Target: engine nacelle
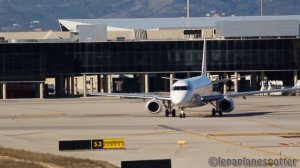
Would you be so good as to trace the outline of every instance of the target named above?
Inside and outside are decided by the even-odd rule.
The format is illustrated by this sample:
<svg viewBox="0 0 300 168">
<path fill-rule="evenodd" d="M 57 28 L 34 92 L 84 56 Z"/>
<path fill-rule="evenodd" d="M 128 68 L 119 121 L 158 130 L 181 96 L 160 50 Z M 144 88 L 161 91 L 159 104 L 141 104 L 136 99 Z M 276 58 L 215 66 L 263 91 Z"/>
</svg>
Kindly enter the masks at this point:
<svg viewBox="0 0 300 168">
<path fill-rule="evenodd" d="M 147 102 L 146 107 L 147 111 L 151 114 L 156 114 L 161 112 L 163 108 L 163 107 L 162 103 L 158 100 L 151 100 Z"/>
<path fill-rule="evenodd" d="M 229 112 L 233 111 L 235 107 L 234 104 L 233 100 L 229 97 L 225 97 L 223 98 L 218 100 L 216 105 L 217 107 L 217 109 L 221 110 L 223 112 Z"/>
</svg>

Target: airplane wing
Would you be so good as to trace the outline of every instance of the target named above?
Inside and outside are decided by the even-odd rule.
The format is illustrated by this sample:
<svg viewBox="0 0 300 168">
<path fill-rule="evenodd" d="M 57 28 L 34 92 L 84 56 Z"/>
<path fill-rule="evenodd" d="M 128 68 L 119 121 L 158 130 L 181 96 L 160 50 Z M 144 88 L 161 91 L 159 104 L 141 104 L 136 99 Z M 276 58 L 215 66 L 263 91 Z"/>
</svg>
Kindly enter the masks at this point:
<svg viewBox="0 0 300 168">
<path fill-rule="evenodd" d="M 175 81 L 181 80 L 183 79 L 176 78 L 164 77 L 160 77 L 163 79 L 171 80 L 171 79 Z"/>
<path fill-rule="evenodd" d="M 297 92 L 295 91 L 300 90 L 300 88 L 287 88 L 285 89 L 276 89 L 272 90 L 258 91 L 241 92 L 235 93 L 226 94 L 225 96 L 235 97 L 240 96 L 245 96 L 259 94 L 269 93 L 280 92 Z"/>
<path fill-rule="evenodd" d="M 201 99 L 202 101 L 207 102 L 215 101 L 223 98 L 226 96 L 233 97 L 244 96 L 242 97 L 246 96 L 258 94 L 270 93 L 279 92 L 295 92 L 300 90 L 300 88 L 289 88 L 285 89 L 276 89 L 272 90 L 258 91 L 241 92 L 235 93 L 226 94 L 216 95 L 212 95 L 202 96 Z"/>
<path fill-rule="evenodd" d="M 91 93 L 88 95 L 93 96 L 98 96 L 115 97 L 125 98 L 138 99 L 152 99 L 163 100 L 170 101 L 171 100 L 169 96 L 158 95 L 154 94 L 140 93 L 135 93 L 131 94 L 127 93 L 101 93 L 95 92 L 97 93 Z"/>
</svg>

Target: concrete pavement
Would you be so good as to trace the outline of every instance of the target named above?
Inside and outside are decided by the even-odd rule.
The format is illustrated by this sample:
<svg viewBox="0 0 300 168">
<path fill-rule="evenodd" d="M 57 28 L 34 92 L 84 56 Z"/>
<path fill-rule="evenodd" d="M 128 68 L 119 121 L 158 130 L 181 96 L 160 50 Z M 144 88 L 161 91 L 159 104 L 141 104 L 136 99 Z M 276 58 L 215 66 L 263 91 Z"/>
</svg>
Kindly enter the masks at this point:
<svg viewBox="0 0 300 168">
<path fill-rule="evenodd" d="M 300 159 L 300 97 L 272 97 L 252 96 L 244 100 L 240 98 L 235 98 L 236 108 L 233 112 L 226 114 L 222 117 L 211 117 L 211 105 L 200 108 L 188 109 L 186 113 L 188 117 L 184 119 L 169 117 L 165 118 L 163 113 L 155 115 L 148 114 L 145 110 L 145 103 L 141 100 L 121 100 L 117 98 L 102 98 L 98 97 L 88 98 L 60 99 L 51 99 L 39 100 L 35 99 L 5 100 L 0 100 L 0 145 L 20 149 L 98 160 L 105 160 L 120 166 L 122 160 L 168 159 L 172 159 L 172 168 L 178 168 L 187 167 L 191 168 L 206 167 L 212 167 L 207 163 L 210 157 L 229 159 L 239 159 L 245 157 L 252 159 L 270 159 L 285 158 Z M 82 139 L 115 138 L 125 138 L 126 150 L 58 152 L 58 140 Z M 178 140 L 187 141 L 183 147 L 176 144 Z"/>
</svg>

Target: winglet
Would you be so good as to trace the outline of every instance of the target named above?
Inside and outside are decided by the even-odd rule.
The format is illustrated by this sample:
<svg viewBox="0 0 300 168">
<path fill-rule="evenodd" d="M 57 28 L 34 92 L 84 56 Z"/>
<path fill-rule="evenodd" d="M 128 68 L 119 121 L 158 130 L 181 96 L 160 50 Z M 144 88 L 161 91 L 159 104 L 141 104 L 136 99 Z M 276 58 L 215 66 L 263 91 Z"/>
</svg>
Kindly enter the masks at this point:
<svg viewBox="0 0 300 168">
<path fill-rule="evenodd" d="M 202 69 L 201 76 L 206 76 L 207 63 L 206 62 L 206 40 L 204 37 L 203 45 L 203 49 L 202 64 Z"/>
</svg>

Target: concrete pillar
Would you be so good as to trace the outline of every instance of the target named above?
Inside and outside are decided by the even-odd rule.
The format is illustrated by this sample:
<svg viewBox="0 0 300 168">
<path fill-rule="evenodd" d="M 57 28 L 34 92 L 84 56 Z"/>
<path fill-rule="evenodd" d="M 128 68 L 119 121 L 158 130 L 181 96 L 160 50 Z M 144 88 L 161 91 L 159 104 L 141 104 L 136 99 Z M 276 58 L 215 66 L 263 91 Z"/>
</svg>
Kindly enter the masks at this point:
<svg viewBox="0 0 300 168">
<path fill-rule="evenodd" d="M 297 84 L 298 80 L 298 71 L 296 69 L 294 72 L 294 86 Z"/>
<path fill-rule="evenodd" d="M 148 74 L 139 74 L 140 88 L 140 92 L 148 93 L 149 91 L 149 78 Z"/>
<path fill-rule="evenodd" d="M 238 92 L 238 73 L 236 72 L 234 72 L 234 79 L 235 77 L 234 82 L 234 92 Z"/>
<path fill-rule="evenodd" d="M 145 78 L 144 74 L 139 74 L 139 78 L 140 88 L 140 92 L 145 92 Z"/>
<path fill-rule="evenodd" d="M 170 73 L 170 83 L 169 88 L 170 90 L 174 82 L 174 74 L 172 73 Z"/>
<path fill-rule="evenodd" d="M 124 91 L 123 86 L 123 81 L 115 81 L 116 91 L 117 92 L 123 92 Z"/>
<path fill-rule="evenodd" d="M 59 75 L 55 77 L 55 93 L 56 91 L 55 95 L 59 97 L 64 96 L 64 90 L 63 92 L 64 83 L 64 79 L 63 75 Z"/>
<path fill-rule="evenodd" d="M 191 75 L 189 71 L 187 74 L 187 78 L 190 78 Z"/>
<path fill-rule="evenodd" d="M 265 90 L 268 88 L 264 88 L 268 86 L 264 86 L 264 82 L 265 74 L 263 70 L 260 75 L 260 88 L 261 86 L 260 90 L 263 90 L 261 89 Z"/>
<path fill-rule="evenodd" d="M 107 75 L 107 93 L 111 93 L 112 91 L 112 75 L 110 74 L 111 75 Z"/>
<path fill-rule="evenodd" d="M 101 75 L 97 75 L 97 92 L 99 92 L 103 93 L 104 92 L 103 85 L 103 77 L 102 79 Z"/>
<path fill-rule="evenodd" d="M 103 75 L 102 81 L 103 79 L 103 89 L 106 94 L 108 91 L 107 83 L 108 79 L 107 75 L 108 77 L 108 75 L 104 74 L 106 75 Z"/>
<path fill-rule="evenodd" d="M 101 93 L 104 93 L 104 87 L 105 89 L 104 84 L 104 77 L 102 77 L 101 79 L 100 77 L 100 82 L 101 86 L 100 89 Z"/>
<path fill-rule="evenodd" d="M 74 77 L 74 95 L 76 95 L 79 93 L 78 89 L 79 91 L 78 86 L 78 77 Z"/>
<path fill-rule="evenodd" d="M 210 77 L 210 73 L 208 72 L 207 71 L 206 75 L 209 79 Z"/>
<path fill-rule="evenodd" d="M 252 90 L 257 90 L 257 76 L 255 72 L 254 72 L 252 73 L 251 74 L 251 86 Z"/>
<path fill-rule="evenodd" d="M 90 78 L 90 91 L 93 92 L 94 92 L 94 88 L 93 90 L 94 86 L 94 79 L 92 78 Z"/>
<path fill-rule="evenodd" d="M 96 75 L 97 79 L 97 92 L 101 92 L 101 76 L 100 75 Z"/>
<path fill-rule="evenodd" d="M 248 87 L 247 83 L 246 78 L 241 78 L 239 83 L 240 87 L 240 91 L 239 89 L 240 92 L 249 91 L 248 89 L 247 91 Z"/>
<path fill-rule="evenodd" d="M 70 93 L 70 78 L 67 76 L 65 79 L 65 84 L 66 92 L 65 90 L 66 95 L 68 95 L 69 97 Z"/>
<path fill-rule="evenodd" d="M 261 81 L 264 81 L 265 76 L 265 72 L 263 71 L 262 70 L 260 77 L 261 75 Z"/>
<path fill-rule="evenodd" d="M 39 88 L 40 92 L 40 99 L 44 99 L 44 82 L 40 82 Z"/>
<path fill-rule="evenodd" d="M 226 94 L 227 92 L 227 84 L 226 80 L 223 84 L 223 94 Z M 225 71 L 223 74 L 223 79 L 227 79 L 227 74 Z"/>
<path fill-rule="evenodd" d="M 6 98 L 6 83 L 3 83 L 2 86 L 2 97 L 4 101 Z"/>
<path fill-rule="evenodd" d="M 74 75 L 71 75 L 70 80 L 70 93 L 71 91 L 70 95 L 73 96 L 74 96 Z"/>
<path fill-rule="evenodd" d="M 148 93 L 149 91 L 149 78 L 148 74 L 146 74 L 144 75 L 145 89 L 145 93 Z"/>
<path fill-rule="evenodd" d="M 165 91 L 169 91 L 170 87 L 170 80 L 162 80 L 163 82 L 163 90 Z M 166 75 L 168 74 L 163 74 L 164 77 L 168 76 Z"/>
<path fill-rule="evenodd" d="M 87 95 L 86 82 L 86 76 L 84 73 L 83 78 L 83 97 L 86 97 Z"/>
</svg>

